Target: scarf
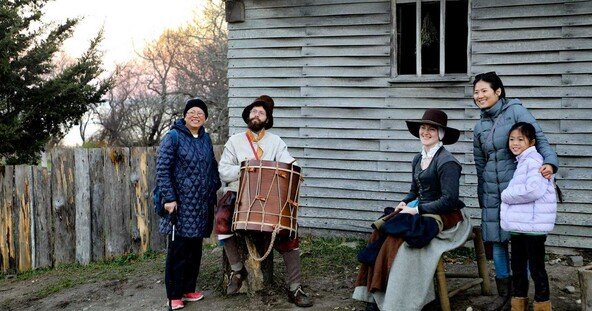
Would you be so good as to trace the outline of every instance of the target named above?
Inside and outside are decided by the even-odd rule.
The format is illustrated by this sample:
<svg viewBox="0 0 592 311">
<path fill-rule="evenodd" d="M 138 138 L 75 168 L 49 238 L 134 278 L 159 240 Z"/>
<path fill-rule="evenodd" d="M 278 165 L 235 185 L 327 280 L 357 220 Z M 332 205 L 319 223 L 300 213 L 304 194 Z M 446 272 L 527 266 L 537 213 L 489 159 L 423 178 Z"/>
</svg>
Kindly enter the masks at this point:
<svg viewBox="0 0 592 311">
<path fill-rule="evenodd" d="M 262 155 L 263 155 L 263 151 L 259 145 L 258 142 L 264 137 L 265 133 L 265 129 L 262 129 L 259 134 L 257 134 L 248 129 L 246 133 L 252 143 L 255 143 L 257 146 L 256 153 L 257 159 L 261 159 Z"/>
</svg>

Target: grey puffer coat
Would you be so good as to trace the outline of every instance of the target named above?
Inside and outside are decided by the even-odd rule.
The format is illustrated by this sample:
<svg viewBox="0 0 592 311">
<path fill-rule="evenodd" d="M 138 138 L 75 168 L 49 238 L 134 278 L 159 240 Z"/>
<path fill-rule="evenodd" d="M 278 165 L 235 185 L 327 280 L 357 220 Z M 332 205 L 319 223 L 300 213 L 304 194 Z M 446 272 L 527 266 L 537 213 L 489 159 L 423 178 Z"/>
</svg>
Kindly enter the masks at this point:
<svg viewBox="0 0 592 311">
<path fill-rule="evenodd" d="M 176 146 L 170 133 L 164 136 L 159 147 L 156 163 L 156 179 L 164 202 L 176 201 L 178 211 L 176 232 L 179 236 L 191 238 L 200 238 L 209 237 L 212 230 L 214 206 L 216 199 L 216 191 L 221 185 L 211 139 L 202 126 L 199 130 L 197 139 L 194 137 L 186 126 L 183 119 L 177 119 L 171 129 L 177 130 L 178 141 Z M 160 219 L 160 233 L 165 234 L 171 234 L 172 228 L 170 214 Z"/>
<path fill-rule="evenodd" d="M 532 114 L 526 109 L 518 99 L 507 100 L 503 97 L 492 108 L 481 110 L 481 115 L 474 128 L 474 159 L 476 167 L 478 180 L 478 194 L 479 204 L 482 211 L 482 229 L 484 241 L 499 242 L 509 241 L 510 233 L 502 230 L 500 224 L 500 215 L 501 193 L 508 185 L 516 168 L 516 157 L 508 150 L 508 138 L 510 129 L 516 122 L 525 122 L 530 123 L 536 128 L 536 148 L 544 158 L 544 163 L 552 165 L 555 173 L 558 168 L 558 161 L 556 153 L 552 148 Z M 492 135 L 488 138 L 498 116 L 499 116 Z"/>
</svg>

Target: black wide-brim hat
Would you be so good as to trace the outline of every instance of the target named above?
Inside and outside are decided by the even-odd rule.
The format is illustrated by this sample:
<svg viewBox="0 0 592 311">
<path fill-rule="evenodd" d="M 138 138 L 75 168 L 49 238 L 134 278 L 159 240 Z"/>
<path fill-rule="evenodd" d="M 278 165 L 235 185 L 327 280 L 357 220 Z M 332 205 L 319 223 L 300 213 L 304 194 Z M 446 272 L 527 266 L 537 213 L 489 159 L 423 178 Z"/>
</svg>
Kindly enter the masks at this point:
<svg viewBox="0 0 592 311">
<path fill-rule="evenodd" d="M 253 107 L 259 106 L 263 107 L 266 112 L 267 118 L 267 122 L 265 126 L 266 130 L 270 129 L 273 125 L 273 115 L 274 101 L 270 96 L 266 95 L 262 95 L 257 98 L 249 105 L 245 107 L 242 113 L 242 117 L 245 123 L 248 124 L 249 120 L 250 113 Z"/>
<path fill-rule="evenodd" d="M 419 138 L 419 129 L 422 124 L 427 124 L 431 125 L 436 126 L 444 130 L 444 136 L 441 142 L 445 145 L 453 144 L 457 142 L 460 136 L 460 132 L 458 129 L 447 127 L 447 122 L 448 118 L 446 113 L 438 109 L 431 108 L 426 110 L 421 120 L 410 120 L 406 121 L 407 126 L 410 133 L 415 136 Z"/>
</svg>

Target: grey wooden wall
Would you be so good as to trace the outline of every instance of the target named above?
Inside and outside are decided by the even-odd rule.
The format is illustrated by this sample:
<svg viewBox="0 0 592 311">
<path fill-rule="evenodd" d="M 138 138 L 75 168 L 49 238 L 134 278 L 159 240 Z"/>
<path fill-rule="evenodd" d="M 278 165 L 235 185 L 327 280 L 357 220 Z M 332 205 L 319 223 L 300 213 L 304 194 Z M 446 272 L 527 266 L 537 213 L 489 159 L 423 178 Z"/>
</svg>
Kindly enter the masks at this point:
<svg viewBox="0 0 592 311">
<path fill-rule="evenodd" d="M 391 81 L 391 2 L 355 0 L 245 0 L 245 22 L 229 23 L 229 100 L 231 133 L 244 131 L 245 125 L 240 116 L 243 108 L 259 95 L 268 94 L 275 99 L 275 126 L 271 131 L 282 136 L 303 169 L 305 180 L 301 192 L 300 226 L 303 231 L 320 234 L 349 235 L 370 232 L 369 222 L 376 218 L 384 207 L 394 205 L 409 189 L 410 161 L 420 147 L 419 141 L 407 132 L 404 120 L 420 118 L 426 108 L 437 107 L 449 113 L 450 125 L 462 130 L 461 141 L 448 148 L 463 164 L 461 193 L 471 215 L 479 224 L 480 213 L 476 197 L 476 178 L 472 155 L 472 129 L 480 111 L 473 105 L 471 81 L 401 83 Z M 557 179 L 567 201 L 560 205 L 556 228 L 548 240 L 548 246 L 592 248 L 590 216 L 592 212 L 592 142 L 590 138 L 592 111 L 592 1 L 514 0 L 471 0 L 471 74 L 496 70 L 507 87 L 508 97 L 519 97 L 539 121 L 560 159 L 561 167 Z"/>
</svg>

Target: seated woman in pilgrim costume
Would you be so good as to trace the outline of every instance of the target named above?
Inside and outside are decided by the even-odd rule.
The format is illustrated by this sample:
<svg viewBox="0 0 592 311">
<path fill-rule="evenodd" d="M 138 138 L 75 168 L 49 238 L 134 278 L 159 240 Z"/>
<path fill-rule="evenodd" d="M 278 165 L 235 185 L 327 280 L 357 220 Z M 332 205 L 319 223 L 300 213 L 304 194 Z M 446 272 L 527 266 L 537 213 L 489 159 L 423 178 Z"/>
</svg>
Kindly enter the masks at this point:
<svg viewBox="0 0 592 311">
<path fill-rule="evenodd" d="M 356 282 L 353 298 L 368 302 L 366 310 L 421 310 L 423 306 L 435 298 L 433 278 L 437 263 L 442 253 L 460 246 L 466 241 L 472 228 L 468 216 L 461 210 L 465 205 L 459 198 L 459 182 L 462 166 L 444 146 L 456 143 L 460 135 L 459 130 L 447 126 L 447 113 L 437 109 L 427 109 L 420 121 L 406 121 L 409 132 L 420 140 L 422 148 L 412 161 L 412 177 L 410 191 L 394 209 L 390 207 L 385 209 L 385 216 L 373 223 L 374 230 L 366 247 L 357 256 L 361 264 Z"/>
</svg>

